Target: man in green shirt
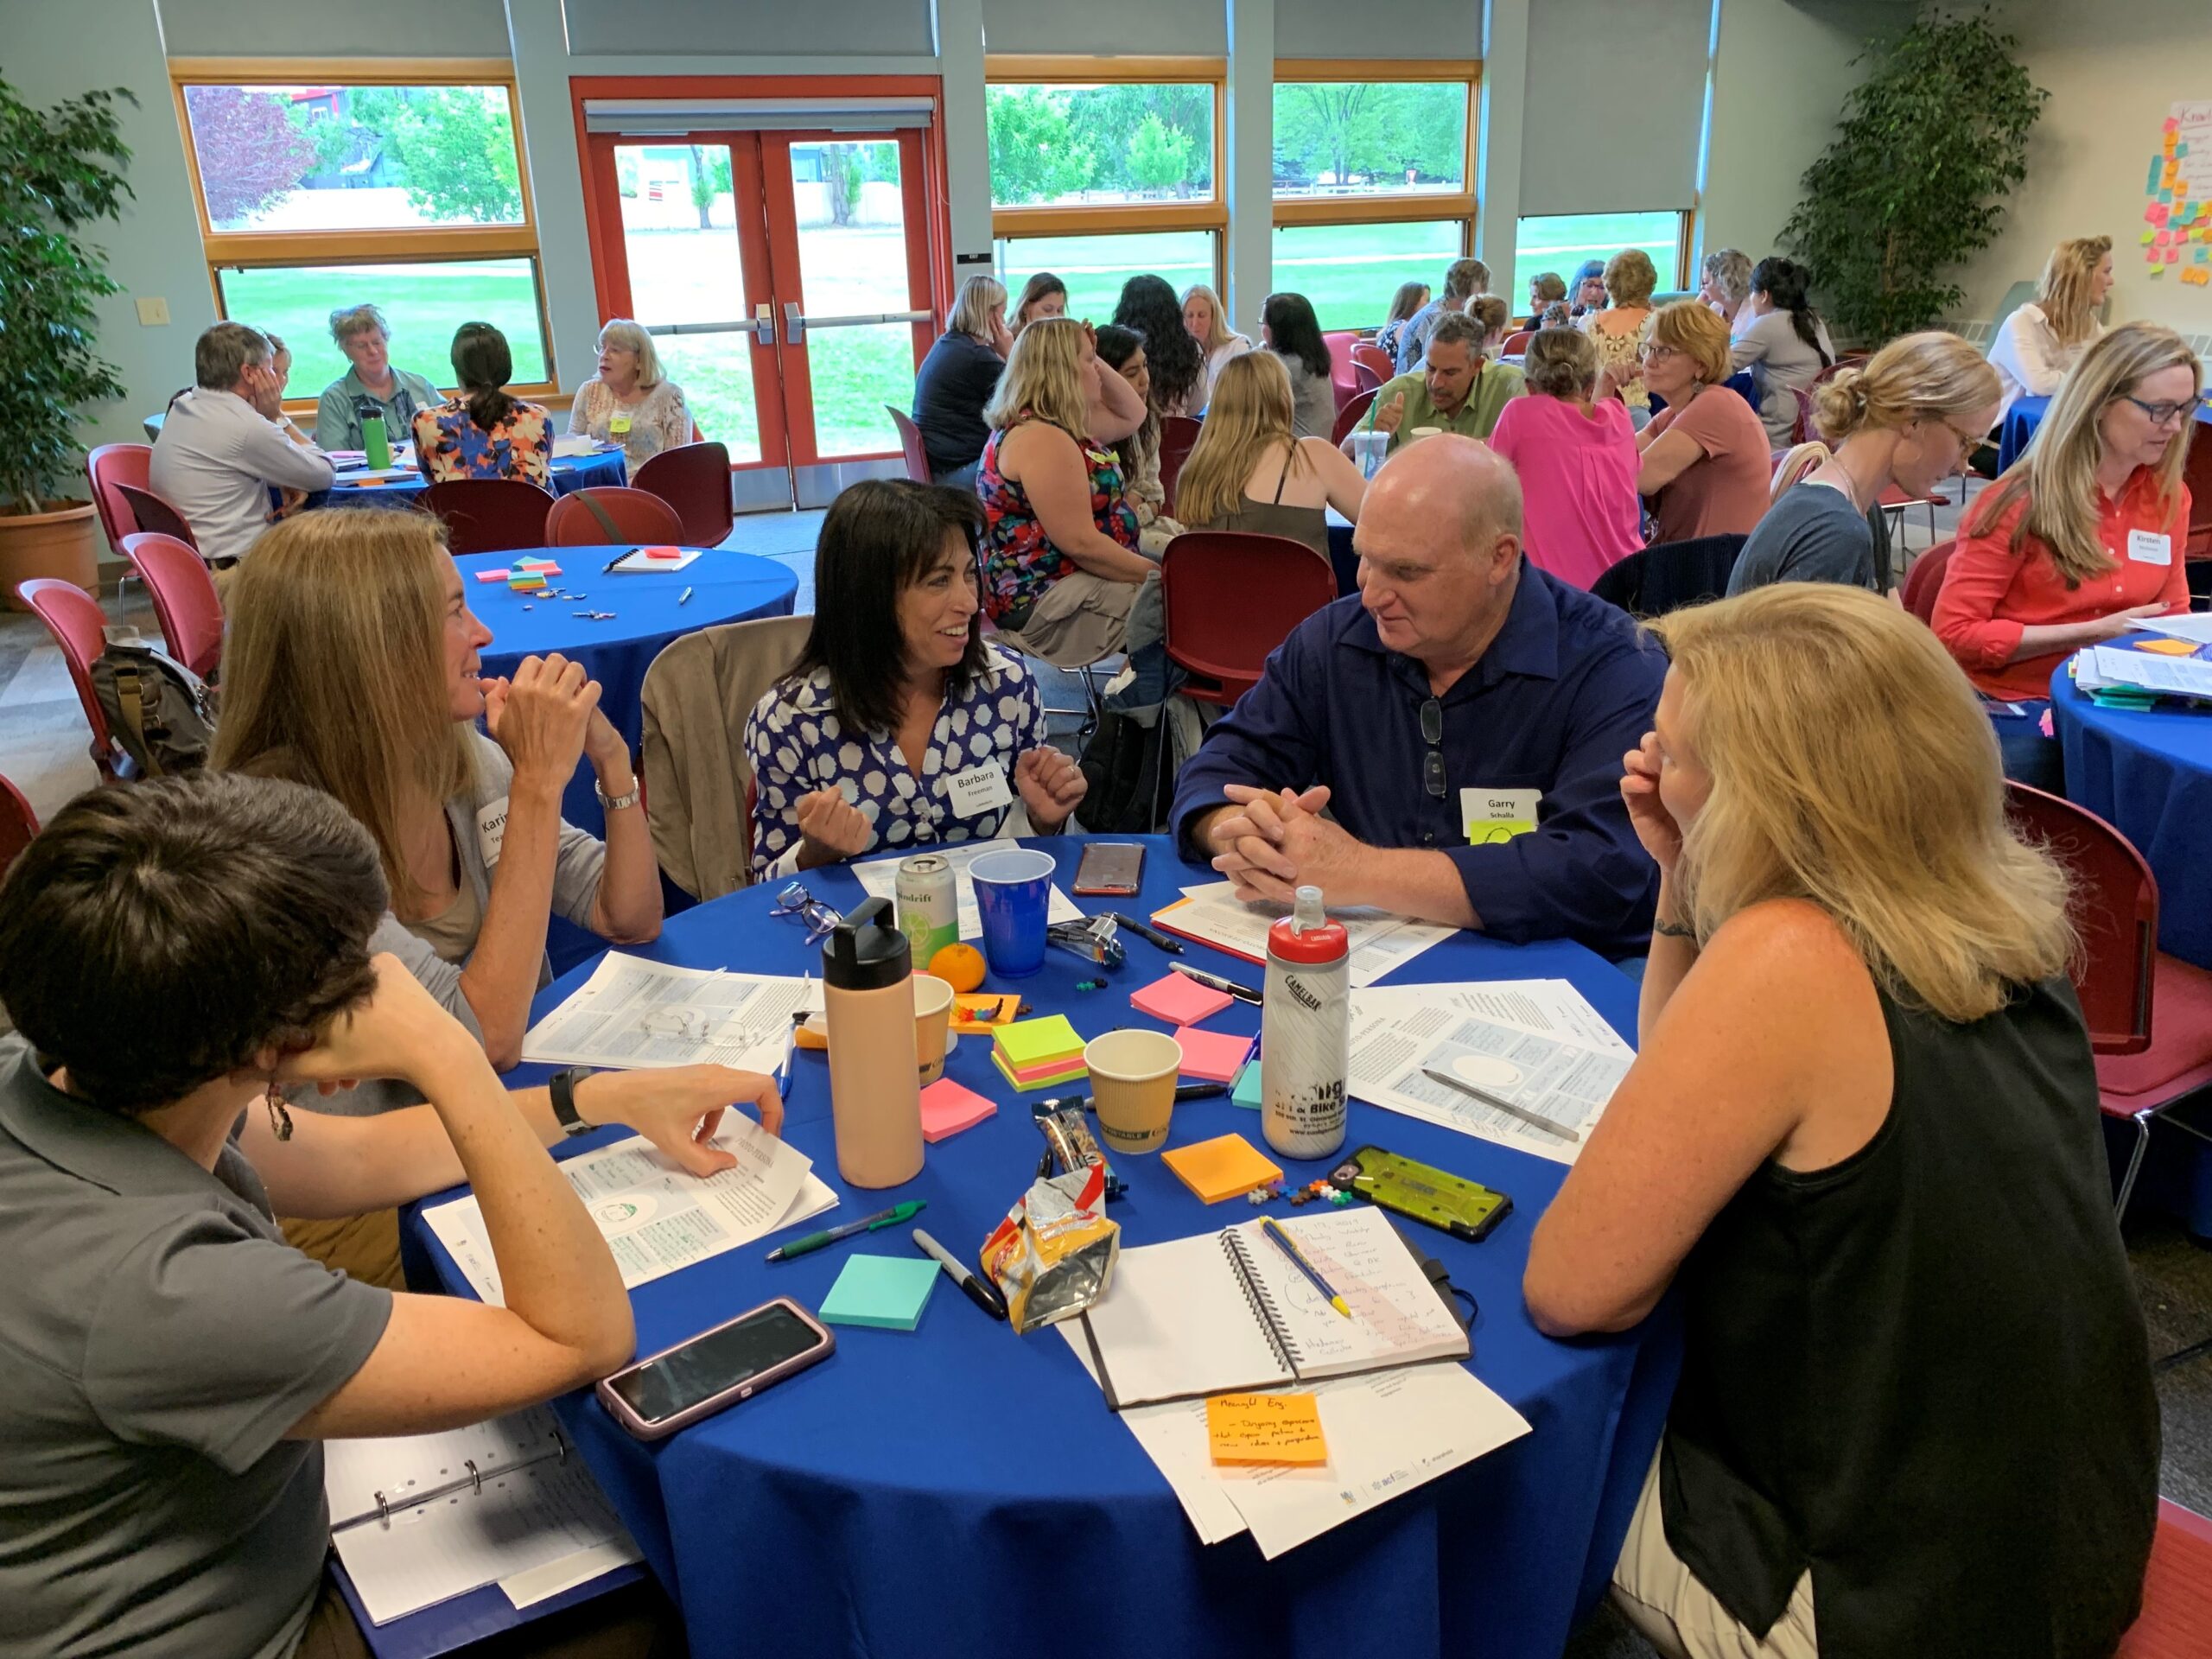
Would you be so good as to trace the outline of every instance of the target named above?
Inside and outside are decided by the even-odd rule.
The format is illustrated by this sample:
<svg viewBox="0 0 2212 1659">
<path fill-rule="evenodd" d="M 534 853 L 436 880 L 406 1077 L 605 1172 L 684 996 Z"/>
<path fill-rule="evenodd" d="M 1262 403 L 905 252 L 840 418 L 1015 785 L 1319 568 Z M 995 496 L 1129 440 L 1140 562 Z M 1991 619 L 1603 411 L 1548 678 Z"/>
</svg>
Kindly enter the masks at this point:
<svg viewBox="0 0 2212 1659">
<path fill-rule="evenodd" d="M 1424 369 L 1396 377 L 1381 387 L 1359 429 L 1389 433 L 1390 454 L 1423 427 L 1486 441 L 1505 403 L 1525 389 L 1522 370 L 1510 365 L 1485 361 L 1482 351 L 1484 335 L 1480 323 L 1465 314 L 1453 313 L 1440 318 L 1427 341 Z M 1348 434 L 1344 448 L 1351 454 L 1351 436 Z"/>
</svg>

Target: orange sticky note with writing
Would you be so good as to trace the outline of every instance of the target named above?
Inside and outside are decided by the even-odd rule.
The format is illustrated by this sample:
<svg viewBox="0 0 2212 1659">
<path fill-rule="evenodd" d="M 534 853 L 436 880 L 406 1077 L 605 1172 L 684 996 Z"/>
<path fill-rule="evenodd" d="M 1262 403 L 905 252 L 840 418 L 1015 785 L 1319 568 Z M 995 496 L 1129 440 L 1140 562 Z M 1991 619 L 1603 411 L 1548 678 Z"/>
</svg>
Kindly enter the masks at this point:
<svg viewBox="0 0 2212 1659">
<path fill-rule="evenodd" d="M 1322 1465 L 1328 1461 L 1317 1398 L 1309 1393 L 1225 1395 L 1209 1397 L 1206 1403 L 1211 1458 L 1215 1464 Z"/>
</svg>

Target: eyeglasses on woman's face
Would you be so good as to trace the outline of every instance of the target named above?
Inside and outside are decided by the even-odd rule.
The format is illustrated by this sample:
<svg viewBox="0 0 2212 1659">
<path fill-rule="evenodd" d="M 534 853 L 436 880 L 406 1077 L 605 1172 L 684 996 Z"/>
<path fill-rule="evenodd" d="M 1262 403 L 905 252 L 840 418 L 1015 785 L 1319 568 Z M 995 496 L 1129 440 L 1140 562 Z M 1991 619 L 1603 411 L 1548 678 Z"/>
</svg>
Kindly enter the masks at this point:
<svg viewBox="0 0 2212 1659">
<path fill-rule="evenodd" d="M 2140 410 L 2153 426 L 2164 427 L 2177 423 L 2208 403 L 2207 394 L 2200 393 L 2186 400 L 2148 402 L 2131 395 L 2123 395 L 2120 400 L 2132 404 Z"/>
<path fill-rule="evenodd" d="M 1646 363 L 1659 363 L 1684 355 L 1680 350 L 1656 340 L 1648 340 L 1638 346 L 1638 357 Z"/>
</svg>

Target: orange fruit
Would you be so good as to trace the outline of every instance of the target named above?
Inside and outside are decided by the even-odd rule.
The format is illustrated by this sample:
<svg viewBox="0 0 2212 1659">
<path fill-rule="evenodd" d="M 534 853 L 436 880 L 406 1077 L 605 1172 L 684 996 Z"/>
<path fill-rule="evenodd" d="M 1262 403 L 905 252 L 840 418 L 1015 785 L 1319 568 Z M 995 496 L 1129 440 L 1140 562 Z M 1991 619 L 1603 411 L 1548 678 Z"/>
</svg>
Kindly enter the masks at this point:
<svg viewBox="0 0 2212 1659">
<path fill-rule="evenodd" d="M 977 990 L 985 977 L 985 961 L 981 952 L 972 945 L 957 943 L 941 948 L 926 964 L 929 974 L 950 982 L 957 992 L 966 993 Z"/>
</svg>

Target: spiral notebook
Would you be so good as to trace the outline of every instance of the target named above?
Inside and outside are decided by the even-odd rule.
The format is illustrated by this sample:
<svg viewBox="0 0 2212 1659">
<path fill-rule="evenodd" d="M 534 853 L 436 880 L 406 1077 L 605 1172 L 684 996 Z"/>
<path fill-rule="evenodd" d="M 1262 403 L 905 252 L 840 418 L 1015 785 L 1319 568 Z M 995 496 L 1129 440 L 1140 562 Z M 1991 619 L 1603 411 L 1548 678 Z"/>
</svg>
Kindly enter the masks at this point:
<svg viewBox="0 0 2212 1659">
<path fill-rule="evenodd" d="M 1469 1339 L 1382 1212 L 1361 1206 L 1291 1218 L 1280 1224 L 1352 1310 L 1349 1320 L 1338 1313 L 1254 1219 L 1217 1233 L 1122 1250 L 1109 1291 L 1082 1316 L 1085 1336 L 1109 1409 L 1269 1388 L 1470 1354 Z"/>
</svg>

